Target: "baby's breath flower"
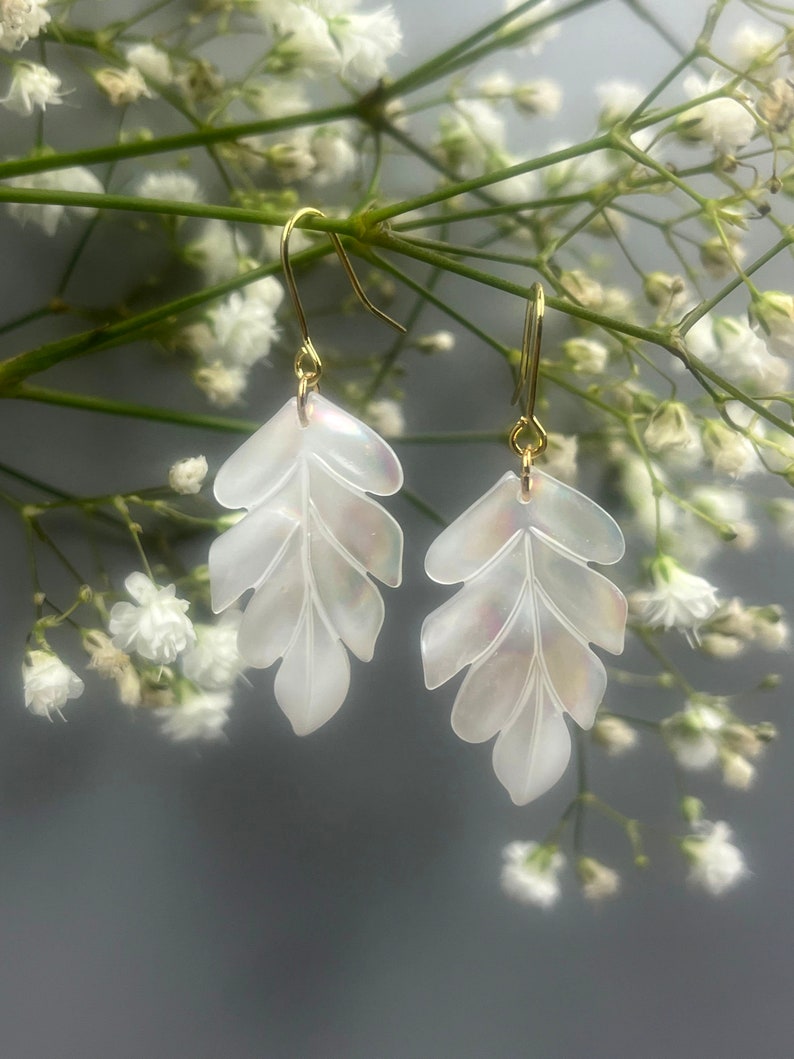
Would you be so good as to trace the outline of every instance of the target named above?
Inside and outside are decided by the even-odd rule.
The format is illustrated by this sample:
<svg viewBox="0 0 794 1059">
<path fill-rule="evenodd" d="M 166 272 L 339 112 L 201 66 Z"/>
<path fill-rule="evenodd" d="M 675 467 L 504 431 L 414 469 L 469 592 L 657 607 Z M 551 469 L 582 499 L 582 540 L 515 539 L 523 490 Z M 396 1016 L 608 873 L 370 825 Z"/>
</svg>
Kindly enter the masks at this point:
<svg viewBox="0 0 794 1059">
<path fill-rule="evenodd" d="M 246 666 L 237 649 L 238 634 L 242 617 L 242 611 L 233 609 L 224 613 L 214 625 L 197 624 L 195 628 L 197 643 L 183 654 L 182 665 L 184 675 L 203 689 L 218 690 L 229 689 Z"/>
<path fill-rule="evenodd" d="M 281 78 L 272 78 L 266 81 L 248 81 L 243 87 L 243 100 L 250 108 L 263 118 L 273 119 L 293 114 L 302 113 L 310 109 L 309 101 L 301 84 Z"/>
<path fill-rule="evenodd" d="M 200 202 L 203 197 L 198 181 L 191 174 L 175 170 L 160 170 L 146 173 L 137 184 L 136 192 L 139 197 L 150 199 L 171 200 L 181 202 Z"/>
<path fill-rule="evenodd" d="M 604 750 L 610 757 L 617 757 L 637 746 L 638 737 L 635 729 L 621 718 L 608 714 L 598 717 L 592 730 L 593 741 Z"/>
<path fill-rule="evenodd" d="M 522 82 L 516 86 L 512 93 L 512 99 L 517 110 L 522 113 L 550 118 L 558 114 L 562 106 L 563 94 L 561 87 L 557 82 L 544 78 L 532 81 Z"/>
<path fill-rule="evenodd" d="M 708 768 L 718 760 L 719 754 L 721 733 L 726 723 L 726 716 L 715 707 L 690 702 L 685 709 L 665 719 L 662 723 L 662 733 L 666 743 L 680 768 L 699 771 Z"/>
<path fill-rule="evenodd" d="M 577 475 L 578 438 L 574 435 L 569 436 L 554 432 L 550 432 L 547 436 L 547 447 L 541 458 L 543 471 L 569 484 L 575 482 Z"/>
<path fill-rule="evenodd" d="M 676 124 L 679 135 L 688 140 L 709 142 L 719 153 L 730 155 L 749 143 L 756 131 L 756 121 L 749 109 L 735 98 L 725 95 L 694 106 L 681 115 Z M 692 74 L 684 82 L 684 89 L 692 99 L 720 90 L 723 84 L 721 74 L 714 74 L 707 84 L 698 75 Z"/>
<path fill-rule="evenodd" d="M 739 433 L 720 420 L 708 420 L 703 424 L 702 437 L 704 450 L 715 470 L 735 478 L 740 477 L 756 469 L 757 458 L 751 443 Z"/>
<path fill-rule="evenodd" d="M 749 23 L 743 23 L 735 31 L 730 42 L 730 48 L 736 67 L 741 70 L 751 70 L 757 76 L 762 75 L 774 66 L 776 48 L 782 43 L 778 35 L 767 26 L 760 26 Z"/>
<path fill-rule="evenodd" d="M 539 845 L 536 841 L 522 842 L 515 841 L 507 845 L 502 851 L 503 861 L 501 884 L 504 893 L 522 903 L 549 908 L 559 900 L 560 890 L 558 875 L 565 863 L 565 857 L 553 846 Z"/>
<path fill-rule="evenodd" d="M 528 11 L 509 22 L 500 32 L 506 35 L 522 29 L 526 32 L 519 42 L 518 51 L 525 50 L 534 55 L 538 55 L 545 44 L 559 34 L 560 28 L 556 22 L 551 22 L 544 26 L 537 29 L 534 28 L 535 23 L 550 16 L 555 10 L 554 0 L 541 0 Z M 504 10 L 508 13 L 517 7 L 524 0 L 505 0 Z"/>
<path fill-rule="evenodd" d="M 232 703 L 231 695 L 228 690 L 218 691 L 195 690 L 197 691 L 185 693 L 181 700 L 173 705 L 156 709 L 155 714 L 160 721 L 161 732 L 175 743 L 194 740 L 205 741 L 214 741 L 222 737 Z"/>
<path fill-rule="evenodd" d="M 399 437 L 405 432 L 405 421 L 403 411 L 398 402 L 390 398 L 376 399 L 369 402 L 364 413 L 364 418 L 366 422 L 386 438 Z"/>
<path fill-rule="evenodd" d="M 744 857 L 740 850 L 730 842 L 733 833 L 727 823 L 720 821 L 714 823 L 703 821 L 697 828 L 696 833 L 688 836 L 681 841 L 681 849 L 690 862 L 689 882 L 714 896 L 719 896 L 731 889 L 749 874 Z"/>
<path fill-rule="evenodd" d="M 22 669 L 25 701 L 25 705 L 32 713 L 50 718 L 53 712 L 59 713 L 67 700 L 80 697 L 84 689 L 84 682 L 59 657 L 50 651 L 34 650 L 27 653 Z"/>
<path fill-rule="evenodd" d="M 757 331 L 763 335 L 771 352 L 780 356 L 794 357 L 794 296 L 785 292 L 772 290 L 764 292 L 753 300 L 750 310 Z"/>
<path fill-rule="evenodd" d="M 138 706 L 141 701 L 141 683 L 140 678 L 128 654 L 114 646 L 110 638 L 100 630 L 90 630 L 83 634 L 83 645 L 90 657 L 88 668 L 96 671 L 102 678 L 115 680 L 122 704 L 129 706 Z"/>
<path fill-rule="evenodd" d="M 7 109 L 23 116 L 30 116 L 37 106 L 45 111 L 47 105 L 57 105 L 61 103 L 61 79 L 41 64 L 30 62 L 20 62 L 13 65 L 12 80 L 7 96 L 0 101 Z"/>
<path fill-rule="evenodd" d="M 270 168 L 282 183 L 290 183 L 302 181 L 311 175 L 316 167 L 317 161 L 312 151 L 309 137 L 303 130 L 298 130 L 282 141 L 270 145 L 264 151 L 264 158 Z"/>
<path fill-rule="evenodd" d="M 686 406 L 679 401 L 664 401 L 655 409 L 644 430 L 644 440 L 651 451 L 658 452 L 690 446 L 695 439 L 693 420 Z"/>
<path fill-rule="evenodd" d="M 784 134 L 794 119 L 794 87 L 789 79 L 777 78 L 770 83 L 758 100 L 757 109 L 762 118 L 770 124 L 773 130 Z"/>
<path fill-rule="evenodd" d="M 196 494 L 200 491 L 208 470 L 208 465 L 206 457 L 202 456 L 185 458 L 178 461 L 171 466 L 168 477 L 170 486 L 177 494 L 186 495 Z"/>
<path fill-rule="evenodd" d="M 607 348 L 603 343 L 596 340 L 583 338 L 574 338 L 566 341 L 562 347 L 565 355 L 572 363 L 574 370 L 584 373 L 593 374 L 598 374 L 604 371 L 608 361 L 609 353 Z"/>
<path fill-rule="evenodd" d="M 275 277 L 267 277 L 249 285 L 241 292 L 232 292 L 225 300 L 210 311 L 209 316 L 214 342 L 205 355 L 210 362 L 220 361 L 228 366 L 246 369 L 269 355 L 272 344 L 279 332 L 276 322 L 276 309 L 283 295 L 283 290 Z"/>
<path fill-rule="evenodd" d="M 723 781 L 727 787 L 739 790 L 748 790 L 752 785 L 756 776 L 756 769 L 749 761 L 738 753 L 724 752 L 721 756 L 721 762 Z"/>
<path fill-rule="evenodd" d="M 44 27 L 49 23 L 51 16 L 46 9 L 47 0 L 0 0 L 0 50 L 11 52 L 19 49 L 31 39 L 36 38 Z"/>
<path fill-rule="evenodd" d="M 224 365 L 221 361 L 215 361 L 195 371 L 193 378 L 196 384 L 206 395 L 211 403 L 221 408 L 228 408 L 239 401 L 246 389 L 248 378 L 246 371 L 240 367 Z"/>
<path fill-rule="evenodd" d="M 352 129 L 346 125 L 332 125 L 326 127 L 322 127 L 312 134 L 309 145 L 314 161 L 314 167 L 310 177 L 315 186 L 322 187 L 347 179 L 355 172 L 359 164 L 359 154 L 351 142 Z"/>
<path fill-rule="evenodd" d="M 134 572 L 125 579 L 125 588 L 137 603 L 118 602 L 113 605 L 110 614 L 109 629 L 115 646 L 125 651 L 134 650 L 144 658 L 160 663 L 170 663 L 196 639 L 192 624 L 186 613 L 189 607 L 188 601 L 176 597 L 176 590 L 173 584 L 161 588 L 142 572 Z"/>
<path fill-rule="evenodd" d="M 679 275 L 673 275 L 656 270 L 645 277 L 643 288 L 645 296 L 651 305 L 665 314 L 684 307 L 691 299 L 691 292 L 684 278 Z"/>
<path fill-rule="evenodd" d="M 591 857 L 579 857 L 576 866 L 577 874 L 580 882 L 583 896 L 589 901 L 597 903 L 603 900 L 617 895 L 620 891 L 621 881 L 619 874 L 613 869 Z"/>
<path fill-rule="evenodd" d="M 727 247 L 719 236 L 713 236 L 702 243 L 700 249 L 700 261 L 707 273 L 714 279 L 722 279 L 734 274 L 746 257 L 746 251 L 735 235 L 726 235 Z"/>
<path fill-rule="evenodd" d="M 612 80 L 596 86 L 595 91 L 596 96 L 600 103 L 599 125 L 603 128 L 609 128 L 622 119 L 629 116 L 639 105 L 648 94 L 646 90 L 635 84 L 616 80 Z"/>
<path fill-rule="evenodd" d="M 446 330 L 440 330 L 419 337 L 416 342 L 417 348 L 427 354 L 431 354 L 450 351 L 454 348 L 456 341 L 454 334 Z"/>
<path fill-rule="evenodd" d="M 94 80 L 113 106 L 124 106 L 137 102 L 141 97 L 152 98 L 153 94 L 149 89 L 139 69 L 135 66 L 130 66 L 125 70 L 109 67 L 94 71 Z"/>
<path fill-rule="evenodd" d="M 240 271 L 240 261 L 250 253 L 250 246 L 246 238 L 234 228 L 219 219 L 212 219 L 205 223 L 198 238 L 188 243 L 184 250 L 186 258 L 202 270 L 207 284 L 214 285 L 237 275 Z"/>
<path fill-rule="evenodd" d="M 173 80 L 174 76 L 170 58 L 167 53 L 150 43 L 140 43 L 127 48 L 125 54 L 128 63 L 139 70 L 146 78 L 162 85 L 169 85 Z"/>
<path fill-rule="evenodd" d="M 11 186 L 41 190 L 61 190 L 100 194 L 104 190 L 98 178 L 89 170 L 83 167 L 75 167 L 11 178 L 6 182 Z M 48 236 L 54 235 L 67 210 L 76 216 L 90 218 L 96 214 L 96 209 L 92 207 L 72 206 L 66 207 L 58 204 L 8 203 L 7 208 L 10 215 L 23 225 L 29 221 L 41 227 Z"/>
<path fill-rule="evenodd" d="M 699 626 L 711 616 L 718 607 L 717 589 L 705 579 L 686 570 L 669 556 L 660 556 L 652 562 L 650 572 L 654 587 L 652 591 L 634 593 L 631 601 L 641 620 L 652 627 L 675 628 L 690 633 L 696 638 Z"/>
<path fill-rule="evenodd" d="M 720 371 L 731 379 L 752 387 L 757 391 L 773 392 L 787 387 L 790 372 L 789 363 L 771 354 L 764 338 L 751 328 L 744 318 L 728 316 L 713 316 L 706 314 L 687 332 L 686 343 L 691 352 L 708 365 Z"/>
</svg>

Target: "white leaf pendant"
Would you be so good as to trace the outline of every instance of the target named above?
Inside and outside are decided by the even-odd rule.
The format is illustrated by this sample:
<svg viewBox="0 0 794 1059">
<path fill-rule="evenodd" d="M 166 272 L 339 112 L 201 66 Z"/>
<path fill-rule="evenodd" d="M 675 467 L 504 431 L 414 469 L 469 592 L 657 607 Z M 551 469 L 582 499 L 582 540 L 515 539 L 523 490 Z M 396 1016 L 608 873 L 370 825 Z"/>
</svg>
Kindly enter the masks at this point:
<svg viewBox="0 0 794 1059">
<path fill-rule="evenodd" d="M 307 735 L 329 720 L 341 706 L 349 690 L 350 670 L 347 648 L 363 661 L 370 661 L 384 618 L 384 602 L 368 573 L 387 585 L 398 586 L 401 580 L 403 537 L 399 524 L 367 494 L 392 495 L 403 485 L 403 470 L 392 448 L 368 426 L 314 392 L 307 399 L 308 426 L 300 424 L 296 398 L 291 399 L 223 464 L 215 479 L 215 497 L 224 507 L 249 511 L 245 517 L 212 543 L 208 557 L 213 611 L 225 610 L 249 589 L 255 589 L 245 608 L 238 636 L 239 653 L 250 666 L 264 668 L 283 658 L 275 679 L 275 697 L 298 735 Z"/>
<path fill-rule="evenodd" d="M 519 478 L 511 471 L 454 522 L 430 545 L 425 564 L 428 577 L 442 584 L 465 582 L 457 594 L 427 617 L 422 627 L 421 644 L 427 688 L 439 687 L 466 666 L 471 666 L 458 692 L 452 711 L 452 729 L 467 742 L 483 742 L 498 734 L 492 755 L 495 772 L 515 803 L 522 806 L 545 792 L 562 776 L 570 758 L 571 740 L 563 714 L 567 712 L 584 729 L 591 727 L 606 687 L 606 671 L 588 644 L 594 643 L 617 655 L 623 650 L 627 603 L 619 589 L 586 563 L 614 564 L 622 557 L 625 545 L 620 528 L 608 513 L 578 491 L 533 467 L 530 501 L 522 502 Z"/>
</svg>

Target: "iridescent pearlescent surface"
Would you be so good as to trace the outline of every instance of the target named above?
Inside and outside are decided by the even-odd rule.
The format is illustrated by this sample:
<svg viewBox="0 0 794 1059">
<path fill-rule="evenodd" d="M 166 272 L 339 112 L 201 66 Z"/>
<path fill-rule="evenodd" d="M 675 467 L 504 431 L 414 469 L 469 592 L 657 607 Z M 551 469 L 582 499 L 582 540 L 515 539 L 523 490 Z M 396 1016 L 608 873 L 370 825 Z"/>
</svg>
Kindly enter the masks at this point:
<svg viewBox="0 0 794 1059">
<path fill-rule="evenodd" d="M 610 515 L 581 493 L 533 467 L 529 502 L 522 501 L 519 478 L 510 471 L 442 533 L 429 548 L 425 565 L 429 577 L 442 584 L 464 583 L 458 593 L 427 617 L 422 628 L 421 643 L 426 685 L 434 689 L 470 665 L 453 705 L 452 727 L 463 740 L 480 743 L 498 735 L 493 752 L 494 770 L 516 804 L 525 804 L 548 790 L 563 774 L 570 756 L 571 740 L 563 715 L 567 713 L 583 728 L 591 727 L 606 687 L 606 669 L 588 645 L 592 642 L 615 654 L 622 653 L 627 609 L 625 598 L 616 586 L 586 564 L 592 562 L 615 564 L 625 552 L 622 532 Z"/>
<path fill-rule="evenodd" d="M 220 537 L 210 547 L 209 566 L 213 609 L 219 613 L 250 589 L 254 591 L 246 606 L 238 637 L 238 649 L 248 665 L 264 668 L 283 658 L 275 680 L 275 697 L 299 736 L 312 732 L 336 713 L 347 695 L 351 675 L 346 647 L 364 662 L 371 659 L 384 616 L 383 599 L 368 574 L 393 587 L 401 581 L 403 534 L 397 522 L 365 492 L 383 496 L 395 493 L 403 483 L 402 469 L 393 450 L 371 428 L 318 394 L 310 394 L 307 403 L 308 426 L 300 423 L 295 397 L 226 460 L 214 480 L 217 501 L 229 508 L 246 508 L 249 514 Z"/>
</svg>

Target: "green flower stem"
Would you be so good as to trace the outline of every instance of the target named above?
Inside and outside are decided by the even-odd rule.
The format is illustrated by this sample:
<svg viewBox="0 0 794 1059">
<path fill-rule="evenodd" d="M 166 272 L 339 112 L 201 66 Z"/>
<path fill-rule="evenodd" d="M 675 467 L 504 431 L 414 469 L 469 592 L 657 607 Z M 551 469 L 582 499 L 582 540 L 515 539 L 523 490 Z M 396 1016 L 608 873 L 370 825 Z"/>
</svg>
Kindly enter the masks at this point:
<svg viewBox="0 0 794 1059">
<path fill-rule="evenodd" d="M 609 138 L 613 141 L 611 146 L 625 154 L 641 165 L 652 170 L 667 181 L 675 186 L 694 201 L 708 214 L 712 205 L 712 200 L 702 195 L 693 189 L 674 173 L 658 162 L 645 152 L 637 148 L 629 138 L 614 131 Z M 642 127 L 648 123 L 639 122 L 636 127 Z M 683 109 L 691 109 L 691 104 Z"/>
<path fill-rule="evenodd" d="M 0 364 L 0 396 L 13 396 L 12 390 L 31 375 L 43 371 L 64 360 L 114 347 L 141 336 L 149 329 L 171 318 L 206 304 L 263 277 L 277 273 L 280 269 L 280 263 L 269 263 L 232 279 L 186 296 L 114 324 L 110 324 L 57 341 L 8 359 Z M 329 241 L 328 246 L 320 245 L 295 255 L 293 265 L 307 264 L 334 251 Z"/>
<path fill-rule="evenodd" d="M 51 306 L 51 303 L 15 318 L 0 326 L 0 336 L 8 333 L 27 324 L 46 317 L 53 314 L 58 311 Z"/>
<path fill-rule="evenodd" d="M 612 134 L 603 134 L 586 142 L 540 156 L 534 159 L 501 169 L 488 172 L 482 176 L 452 183 L 434 191 L 391 205 L 370 211 L 366 216 L 367 222 L 373 226 L 400 215 L 418 210 L 443 201 L 499 183 L 512 177 L 539 170 L 557 163 L 581 157 L 599 150 L 615 146 Z"/>
<path fill-rule="evenodd" d="M 388 250 L 392 250 L 421 261 L 435 265 L 479 283 L 526 299 L 529 295 L 529 288 L 466 266 L 437 252 L 415 247 L 413 243 L 385 232 L 371 235 L 367 241 Z M 622 333 L 657 345 L 680 357 L 683 353 L 666 332 L 644 327 L 605 316 L 565 299 L 550 296 L 546 298 L 547 306 L 573 317 L 604 328 L 609 331 Z"/>
<path fill-rule="evenodd" d="M 0 186 L 0 202 L 46 204 L 103 209 L 160 215 L 223 220 L 232 223 L 248 223 L 283 227 L 290 215 L 282 211 L 245 208 L 199 203 L 173 201 L 112 194 L 34 189 Z M 309 230 L 350 234 L 350 222 L 329 218 L 310 217 L 307 224 L 300 223 L 300 227 Z"/>
<path fill-rule="evenodd" d="M 0 163 L 0 180 L 17 176 L 77 166 L 89 166 L 101 163 L 187 150 L 212 144 L 228 142 L 255 135 L 273 133 L 311 125 L 320 125 L 356 117 L 358 113 L 358 104 L 354 102 L 308 112 L 288 115 L 279 118 L 215 127 L 200 128 L 188 133 L 66 152 L 53 153 L 22 159 L 16 159 Z"/>
<path fill-rule="evenodd" d="M 592 199 L 592 191 L 579 194 L 563 195 L 506 204 L 495 205 L 473 210 L 452 210 L 448 213 L 421 217 L 416 219 L 398 222 L 391 227 L 393 231 L 401 233 L 433 226 L 503 216 L 512 217 L 518 213 L 568 205 L 572 206 L 591 203 Z"/>
<path fill-rule="evenodd" d="M 252 420 L 184 412 L 175 409 L 161 408 L 83 394 L 69 393 L 22 383 L 9 394 L 13 398 L 119 416 L 193 427 L 201 429 L 229 433 L 250 434 L 262 424 Z"/>
<path fill-rule="evenodd" d="M 683 692 L 688 697 L 697 694 L 697 691 L 680 670 L 670 660 L 658 645 L 651 631 L 644 627 L 631 624 L 631 629 L 637 636 L 647 651 L 659 662 L 663 669 Z"/>
</svg>

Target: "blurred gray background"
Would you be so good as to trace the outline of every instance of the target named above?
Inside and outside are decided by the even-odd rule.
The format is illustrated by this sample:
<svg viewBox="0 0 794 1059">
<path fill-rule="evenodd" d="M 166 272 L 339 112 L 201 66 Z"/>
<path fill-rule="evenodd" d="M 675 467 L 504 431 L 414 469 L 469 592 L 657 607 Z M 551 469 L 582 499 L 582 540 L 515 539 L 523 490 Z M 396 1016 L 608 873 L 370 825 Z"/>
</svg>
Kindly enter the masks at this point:
<svg viewBox="0 0 794 1059">
<path fill-rule="evenodd" d="M 314 1059 L 524 1059 L 785 1059 L 792 1054 L 792 897 L 790 689 L 747 697 L 747 717 L 773 720 L 782 731 L 749 794 L 727 791 L 711 776 L 689 784 L 716 817 L 732 821 L 754 877 L 720 901 L 689 891 L 663 828 L 673 828 L 676 793 L 666 755 L 651 739 L 618 764 L 592 753 L 592 784 L 614 804 L 661 824 L 647 874 L 632 871 L 621 833 L 598 821 L 588 824 L 588 845 L 597 856 L 624 869 L 624 895 L 601 909 L 584 906 L 569 872 L 564 900 L 548 914 L 511 904 L 499 891 L 500 850 L 508 840 L 543 836 L 573 793 L 573 775 L 529 808 L 515 809 L 493 776 L 488 748 L 462 745 L 448 727 L 452 688 L 429 694 L 422 685 L 417 638 L 422 616 L 448 596 L 421 574 L 422 556 L 438 529 L 397 496 L 389 505 L 407 532 L 404 587 L 387 595 L 387 618 L 373 665 L 354 664 L 351 696 L 334 721 L 308 739 L 296 740 L 272 698 L 272 671 L 252 674 L 253 688 L 241 687 L 225 743 L 200 748 L 167 744 L 143 718 L 120 708 L 96 679 L 68 710 L 69 723 L 48 723 L 25 712 L 18 673 L 32 612 L 21 528 L 6 508 L 0 506 L 3 689 L 0 722 L 0 1055 L 9 1059 L 125 1059 L 307 1057 Z M 0 422 L 0 461 L 86 495 L 159 484 L 175 458 L 204 451 L 213 469 L 240 442 L 237 437 L 5 401 Z M 675 55 L 623 3 L 608 2 L 570 22 L 539 58 L 512 59 L 513 73 L 559 78 L 567 92 L 563 113 L 554 122 L 536 122 L 511 145 L 528 153 L 587 133 L 594 115 L 592 84 L 616 76 L 650 85 L 674 63 Z M 501 428 L 508 420 L 509 378 L 498 360 L 458 331 L 458 349 L 446 359 L 406 354 L 408 431 Z M 40 381 L 67 389 L 206 410 L 180 366 L 139 345 L 68 364 Z M 410 487 L 452 518 L 513 464 L 502 446 L 403 447 L 399 448 Z M 37 305 L 51 288 L 80 226 L 58 248 L 34 228 L 23 232 L 2 214 L 2 321 Z M 405 33 L 404 69 L 496 13 L 496 4 L 475 0 L 450 7 L 396 0 Z M 790 555 L 771 543 L 767 550 L 724 562 L 722 576 L 751 602 L 791 602 Z M 74 292 L 89 301 L 111 239 L 123 246 L 108 297 L 121 297 L 150 251 L 132 238 L 130 219 L 109 218 Z M 703 662 L 676 647 L 681 662 L 715 693 L 752 687 L 767 668 L 792 670 L 787 658 L 751 659 L 745 666 Z M 506 342 L 518 343 L 523 309 L 512 299 L 463 287 L 455 300 Z M 293 383 L 283 366 L 261 371 L 241 414 L 263 420 L 282 404 Z M 350 345 L 350 355 L 387 349 L 389 336 L 366 323 L 334 336 L 321 319 L 316 340 Z M 683 39 L 693 39 L 707 5 L 680 0 L 654 7 Z M 41 323 L 5 342 L 8 354 L 57 333 Z M 66 520 L 58 538 L 81 555 L 81 524 Z M 637 693 L 613 687 L 608 702 L 617 710 L 637 708 Z M 123 543 L 115 546 L 119 573 L 137 562 Z M 766 272 L 766 286 L 790 286 L 791 274 Z M 420 331 L 448 324 L 428 311 Z M 205 538 L 186 550 L 198 562 L 209 543 Z M 600 475 L 581 477 L 583 489 L 596 493 Z M 401 295 L 390 311 L 399 318 L 411 303 Z"/>
</svg>

